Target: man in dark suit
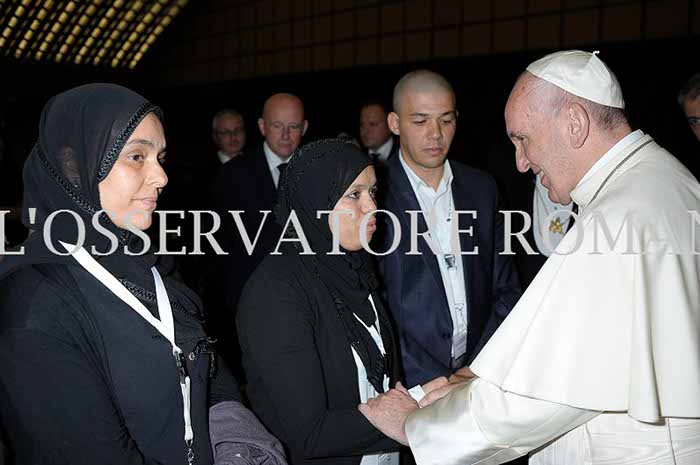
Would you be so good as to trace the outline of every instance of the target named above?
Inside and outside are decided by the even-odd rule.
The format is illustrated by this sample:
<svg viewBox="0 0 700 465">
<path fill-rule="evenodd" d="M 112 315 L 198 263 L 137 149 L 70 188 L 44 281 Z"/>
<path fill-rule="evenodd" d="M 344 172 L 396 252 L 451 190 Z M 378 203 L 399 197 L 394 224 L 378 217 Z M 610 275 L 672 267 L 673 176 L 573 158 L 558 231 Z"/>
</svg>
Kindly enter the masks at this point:
<svg viewBox="0 0 700 465">
<path fill-rule="evenodd" d="M 381 102 L 377 100 L 369 100 L 363 104 L 360 111 L 359 128 L 360 139 L 368 154 L 372 158 L 375 163 L 379 162 L 384 164 L 398 153 L 399 145 L 393 136 L 388 126 L 387 118 L 388 112 L 386 106 Z"/>
<path fill-rule="evenodd" d="M 238 111 L 233 109 L 222 109 L 215 114 L 212 123 L 212 137 L 217 149 L 217 158 L 220 165 L 226 163 L 242 153 L 244 149 L 246 141 L 246 131 L 244 119 Z"/>
<path fill-rule="evenodd" d="M 281 228 L 276 224 L 273 211 L 276 200 L 279 178 L 289 158 L 299 145 L 309 123 L 305 120 L 303 103 L 297 96 L 281 93 L 272 96 L 265 102 L 262 115 L 258 121 L 258 127 L 265 140 L 263 144 L 251 151 L 237 156 L 222 166 L 213 187 L 215 210 L 221 218 L 221 226 L 215 237 L 227 255 L 217 255 L 208 280 L 208 296 L 217 308 L 209 308 L 209 317 L 211 329 L 221 342 L 221 349 L 237 362 L 238 345 L 230 340 L 235 337 L 235 316 L 237 303 L 247 279 L 266 254 L 273 251 L 281 235 Z M 229 211 L 241 211 L 239 225 Z"/>
<path fill-rule="evenodd" d="M 402 233 L 396 250 L 381 259 L 380 265 L 387 301 L 398 327 L 407 386 L 422 384 L 441 376 L 471 375 L 468 366 L 508 314 L 521 294 L 515 266 L 510 256 L 503 255 L 503 217 L 499 212 L 499 199 L 495 181 L 487 174 L 446 158 L 456 127 L 455 95 L 450 85 L 441 75 L 428 71 L 414 71 L 400 80 L 394 91 L 394 111 L 387 117 L 391 131 L 400 137 L 400 153 L 387 164 L 387 185 L 379 206 L 396 215 Z M 398 233 L 387 215 L 380 215 L 386 219 L 385 251 L 389 249 Z M 422 236 L 412 241 L 411 229 Z M 470 210 L 474 213 L 454 213 Z"/>
</svg>

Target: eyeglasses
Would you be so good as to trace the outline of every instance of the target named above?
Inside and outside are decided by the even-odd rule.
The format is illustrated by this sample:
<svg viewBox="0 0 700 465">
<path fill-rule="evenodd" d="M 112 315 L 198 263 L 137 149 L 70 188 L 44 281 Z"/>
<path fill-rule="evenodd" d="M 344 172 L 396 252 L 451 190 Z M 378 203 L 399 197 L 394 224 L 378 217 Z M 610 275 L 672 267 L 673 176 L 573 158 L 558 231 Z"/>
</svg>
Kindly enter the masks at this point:
<svg viewBox="0 0 700 465">
<path fill-rule="evenodd" d="M 285 126 L 282 122 L 274 122 L 267 125 L 276 132 L 281 133 L 287 132 L 292 133 L 300 133 L 303 131 L 304 127 L 303 123 L 291 123 Z"/>
<path fill-rule="evenodd" d="M 226 137 L 230 136 L 235 137 L 244 134 L 245 130 L 242 128 L 237 128 L 233 130 L 214 130 L 214 134 L 219 137 Z"/>
</svg>

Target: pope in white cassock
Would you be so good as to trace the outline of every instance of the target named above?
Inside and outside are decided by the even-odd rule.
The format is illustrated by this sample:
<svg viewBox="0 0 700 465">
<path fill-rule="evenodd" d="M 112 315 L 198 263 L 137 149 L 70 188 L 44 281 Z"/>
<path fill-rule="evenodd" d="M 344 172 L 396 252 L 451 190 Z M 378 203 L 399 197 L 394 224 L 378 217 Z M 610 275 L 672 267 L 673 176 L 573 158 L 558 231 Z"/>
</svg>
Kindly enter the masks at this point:
<svg viewBox="0 0 700 465">
<path fill-rule="evenodd" d="M 552 200 L 565 205 L 574 200 L 579 206 L 578 220 L 555 250 L 515 308 L 469 368 L 478 377 L 460 382 L 432 382 L 438 387 L 417 404 L 400 385 L 359 408 L 381 431 L 411 447 L 418 464 L 499 464 L 529 453 L 531 464 L 700 464 L 700 213 L 700 185 L 686 169 L 647 134 L 630 129 L 623 112 L 624 100 L 616 77 L 594 53 L 567 51 L 551 54 L 531 64 L 515 83 L 504 112 L 508 133 L 516 148 L 516 164 L 521 173 L 531 169 L 540 177 Z"/>
</svg>

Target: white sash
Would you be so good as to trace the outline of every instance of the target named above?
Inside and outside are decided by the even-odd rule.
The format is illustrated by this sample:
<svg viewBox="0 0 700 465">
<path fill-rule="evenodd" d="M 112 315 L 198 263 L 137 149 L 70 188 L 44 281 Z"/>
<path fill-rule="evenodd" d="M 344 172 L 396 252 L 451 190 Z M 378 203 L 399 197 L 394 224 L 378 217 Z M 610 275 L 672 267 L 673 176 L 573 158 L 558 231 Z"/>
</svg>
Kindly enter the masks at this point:
<svg viewBox="0 0 700 465">
<path fill-rule="evenodd" d="M 193 434 L 190 411 L 190 392 L 191 382 L 185 368 L 185 361 L 182 351 L 175 343 L 175 331 L 172 310 L 164 284 L 160 275 L 155 267 L 151 268 L 155 283 L 158 311 L 161 320 L 155 318 L 151 312 L 115 277 L 101 265 L 82 247 L 78 249 L 73 245 L 60 241 L 61 245 L 73 256 L 80 265 L 160 332 L 171 343 L 173 354 L 180 377 L 180 384 L 183 401 L 184 423 L 185 427 L 184 438 L 188 448 L 188 462 L 192 463 L 194 457 L 192 449 Z"/>
</svg>

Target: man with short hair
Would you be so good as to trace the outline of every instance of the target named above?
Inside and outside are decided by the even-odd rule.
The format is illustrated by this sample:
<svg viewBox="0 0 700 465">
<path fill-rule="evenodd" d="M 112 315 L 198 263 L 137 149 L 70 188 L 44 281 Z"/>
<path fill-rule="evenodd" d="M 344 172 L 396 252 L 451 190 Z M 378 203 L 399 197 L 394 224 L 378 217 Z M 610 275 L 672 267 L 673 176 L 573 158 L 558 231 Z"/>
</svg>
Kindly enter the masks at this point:
<svg viewBox="0 0 700 465">
<path fill-rule="evenodd" d="M 700 73 L 695 73 L 688 81 L 680 91 L 678 97 L 678 102 L 685 114 L 689 125 L 695 136 L 700 142 Z"/>
<path fill-rule="evenodd" d="M 394 93 L 394 111 L 388 115 L 389 128 L 399 137 L 400 149 L 398 156 L 388 161 L 386 168 L 387 180 L 378 205 L 398 216 L 400 232 L 385 215 L 384 233 L 385 251 L 400 234 L 399 247 L 379 262 L 389 308 L 397 322 L 406 380 L 409 386 L 419 385 L 441 376 L 450 376 L 471 362 L 505 318 L 521 294 L 516 271 L 512 257 L 498 254 L 503 250 L 503 218 L 499 213 L 499 199 L 495 181 L 488 174 L 446 158 L 458 124 L 455 97 L 452 86 L 441 76 L 425 69 L 407 74 L 396 85 Z M 411 234 L 420 233 L 423 237 L 417 239 L 417 253 L 412 252 Z M 462 374 L 470 374 L 466 367 Z"/>
<path fill-rule="evenodd" d="M 392 133 L 388 126 L 387 117 L 388 112 L 384 104 L 378 101 L 368 101 L 361 107 L 359 125 L 359 130 L 361 142 L 371 159 L 375 162 L 385 163 L 398 152 L 399 144 L 395 143 Z"/>
<path fill-rule="evenodd" d="M 280 177 L 291 155 L 297 148 L 308 127 L 308 122 L 305 118 L 303 102 L 296 96 L 286 93 L 277 93 L 268 98 L 264 104 L 261 116 L 258 121 L 259 130 L 265 139 L 263 143 L 255 149 L 244 153 L 223 165 L 214 184 L 214 199 L 218 200 L 215 210 L 221 217 L 221 227 L 215 236 L 224 251 L 230 254 L 216 257 L 217 266 L 213 267 L 209 282 L 211 293 L 223 295 L 222 309 L 214 310 L 224 314 L 218 318 L 222 323 L 217 329 L 217 335 L 224 344 L 235 337 L 234 320 L 238 299 L 249 276 L 262 259 L 275 248 L 282 230 L 276 223 L 272 212 L 277 198 L 277 188 Z M 252 243 L 263 221 L 259 237 L 251 254 L 246 250 L 243 239 L 229 211 L 242 210 L 241 220 Z M 265 217 L 261 210 L 270 212 Z"/>
<path fill-rule="evenodd" d="M 223 109 L 216 113 L 212 122 L 212 137 L 218 149 L 217 155 L 220 162 L 224 164 L 240 154 L 243 150 L 246 142 L 246 131 L 244 121 L 242 116 L 238 111 L 230 109 Z"/>
<path fill-rule="evenodd" d="M 696 231 L 699 221 L 700 185 L 684 166 L 640 130 L 632 131 L 623 113 L 624 102 L 617 78 L 596 55 L 578 50 L 553 53 L 531 64 L 517 81 L 504 110 L 508 135 L 516 148 L 515 161 L 520 172 L 534 171 L 548 190 L 549 198 L 564 205 L 573 199 L 580 208 L 577 220 L 508 317 L 470 367 L 479 378 L 465 382 L 447 384 L 427 394 L 420 406 L 399 387 L 360 407 L 373 424 L 393 438 L 410 445 L 419 464 L 469 464 L 496 465 L 531 452 L 530 465 L 629 463 L 690 465 L 700 463 L 700 274 L 700 236 Z"/>
</svg>

